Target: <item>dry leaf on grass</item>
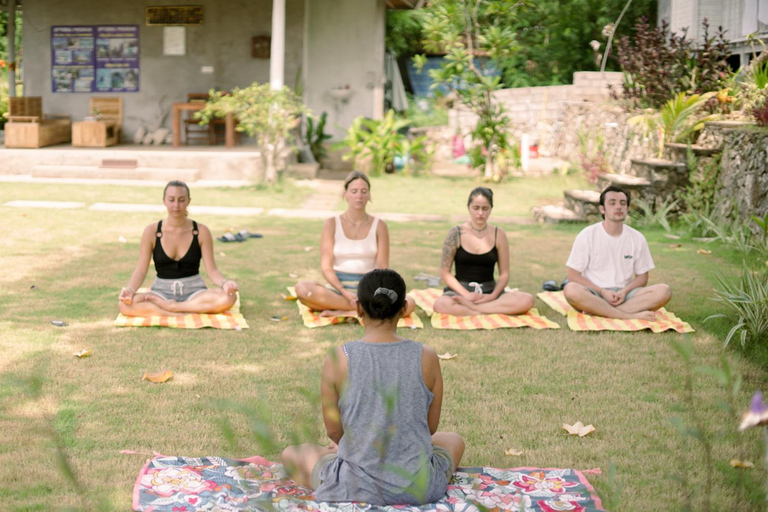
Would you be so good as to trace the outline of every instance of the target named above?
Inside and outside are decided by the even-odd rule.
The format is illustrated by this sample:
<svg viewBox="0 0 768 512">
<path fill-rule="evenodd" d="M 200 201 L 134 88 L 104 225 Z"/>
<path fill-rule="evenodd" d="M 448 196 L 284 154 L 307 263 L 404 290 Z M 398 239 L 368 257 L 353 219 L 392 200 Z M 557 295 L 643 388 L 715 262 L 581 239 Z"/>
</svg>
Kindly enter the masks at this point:
<svg viewBox="0 0 768 512">
<path fill-rule="evenodd" d="M 119 236 L 118 241 L 121 243 L 127 243 L 127 239 L 123 236 L 121 236 L 123 235 Z"/>
<path fill-rule="evenodd" d="M 742 468 L 747 469 L 754 468 L 754 464 L 750 461 L 735 459 L 731 459 L 730 462 L 731 467 L 738 468 Z"/>
<path fill-rule="evenodd" d="M 512 448 L 505 450 L 505 455 L 510 456 L 519 456 L 523 454 L 523 450 L 517 450 L 513 448 Z"/>
<path fill-rule="evenodd" d="M 449 360 L 457 357 L 459 355 L 457 354 L 451 354 L 448 352 L 444 353 L 446 354 L 438 354 L 438 358 L 444 360 Z"/>
<path fill-rule="evenodd" d="M 564 423 L 562 428 L 567 431 L 571 435 L 578 435 L 579 437 L 583 437 L 597 430 L 590 424 L 585 426 L 579 421 L 578 421 L 572 425 L 569 425 Z"/>
<path fill-rule="evenodd" d="M 298 278 L 298 274 L 294 273 L 289 273 L 288 275 L 289 277 L 294 279 Z"/>
<path fill-rule="evenodd" d="M 681 248 L 682 246 L 683 245 L 679 243 L 677 244 L 670 244 L 669 248 Z"/>
<path fill-rule="evenodd" d="M 290 301 L 297 300 L 297 297 L 295 296 L 288 295 L 284 293 L 279 294 L 281 295 L 282 299 L 286 301 Z"/>
<path fill-rule="evenodd" d="M 713 252 L 711 250 L 699 249 L 696 251 L 700 254 L 705 255 L 709 255 Z"/>
<path fill-rule="evenodd" d="M 673 234 L 669 234 L 669 233 L 664 235 L 666 238 L 676 240 L 680 239 L 682 237 Z"/>
<path fill-rule="evenodd" d="M 82 358 L 87 357 L 91 355 L 91 351 L 89 350 L 81 350 L 83 351 L 73 353 L 75 357 Z"/>
<path fill-rule="evenodd" d="M 304 251 L 307 252 L 311 251 L 314 248 L 311 246 L 306 246 L 305 248 L 304 246 Z"/>
<path fill-rule="evenodd" d="M 163 383 L 169 381 L 173 377 L 173 373 L 170 369 L 162 372 L 152 374 L 146 373 L 143 375 L 142 380 L 147 380 L 154 383 Z"/>
<path fill-rule="evenodd" d="M 270 320 L 275 322 L 279 322 L 287 320 L 289 318 L 286 316 L 276 316 L 276 315 L 270 317 Z"/>
</svg>

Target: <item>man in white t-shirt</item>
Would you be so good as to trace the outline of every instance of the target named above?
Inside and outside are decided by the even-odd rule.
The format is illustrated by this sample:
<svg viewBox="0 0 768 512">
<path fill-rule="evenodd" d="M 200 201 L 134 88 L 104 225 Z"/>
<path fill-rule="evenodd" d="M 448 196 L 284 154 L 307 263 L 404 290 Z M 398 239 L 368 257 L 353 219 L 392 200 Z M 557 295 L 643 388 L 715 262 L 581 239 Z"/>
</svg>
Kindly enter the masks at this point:
<svg viewBox="0 0 768 512">
<path fill-rule="evenodd" d="M 604 220 L 586 228 L 577 235 L 566 265 L 568 282 L 564 289 L 565 298 L 575 309 L 590 314 L 613 318 L 636 318 L 650 320 L 655 320 L 655 311 L 664 306 L 671 298 L 670 287 L 664 283 L 647 286 L 649 271 L 655 268 L 645 237 L 636 230 L 624 224 L 630 203 L 630 193 L 619 187 L 609 186 L 600 195 L 599 208 Z"/>
</svg>

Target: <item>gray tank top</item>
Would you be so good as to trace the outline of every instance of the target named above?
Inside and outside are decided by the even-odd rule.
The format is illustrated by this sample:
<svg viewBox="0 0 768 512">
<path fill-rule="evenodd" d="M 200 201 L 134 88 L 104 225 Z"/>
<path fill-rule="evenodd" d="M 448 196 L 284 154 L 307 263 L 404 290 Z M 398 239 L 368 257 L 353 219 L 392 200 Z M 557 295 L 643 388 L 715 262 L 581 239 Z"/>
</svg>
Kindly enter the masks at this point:
<svg viewBox="0 0 768 512">
<path fill-rule="evenodd" d="M 348 375 L 346 388 L 342 393 L 339 404 L 344 432 L 339 444 L 338 459 L 327 464 L 320 472 L 321 484 L 316 491 L 318 501 L 358 501 L 376 505 L 397 504 L 419 504 L 439 500 L 445 493 L 448 482 L 444 461 L 435 457 L 427 420 L 427 413 L 434 396 L 425 385 L 422 375 L 422 345 L 409 340 L 389 343 L 350 342 L 343 346 L 348 362 Z"/>
</svg>

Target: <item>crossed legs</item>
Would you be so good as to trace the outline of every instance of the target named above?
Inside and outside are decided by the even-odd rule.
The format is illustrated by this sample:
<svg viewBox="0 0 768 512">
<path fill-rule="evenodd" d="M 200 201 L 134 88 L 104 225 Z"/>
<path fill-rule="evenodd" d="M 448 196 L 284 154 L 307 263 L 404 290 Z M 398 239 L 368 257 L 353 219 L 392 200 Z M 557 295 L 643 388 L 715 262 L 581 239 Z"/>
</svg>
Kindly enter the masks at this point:
<svg viewBox="0 0 768 512">
<path fill-rule="evenodd" d="M 298 445 L 287 446 L 281 454 L 281 460 L 286 470 L 297 484 L 313 489 L 310 482 L 314 467 L 323 456 L 334 452 L 331 448 L 309 443 Z M 452 456 L 454 464 L 454 472 L 459 465 L 464 452 L 465 446 L 463 439 L 457 433 L 449 432 L 437 432 L 431 436 L 433 445 L 445 448 Z"/>
<path fill-rule="evenodd" d="M 228 310 L 236 303 L 236 295 L 230 295 L 220 289 L 208 289 L 197 294 L 187 301 L 179 302 L 164 299 L 154 293 L 136 293 L 131 304 L 119 303 L 119 311 L 126 316 L 135 317 L 168 316 L 181 316 L 191 313 L 220 313 Z"/>
<path fill-rule="evenodd" d="M 438 313 L 443 313 L 455 316 L 471 316 L 485 314 L 499 314 L 516 315 L 525 313 L 533 307 L 534 303 L 534 299 L 532 295 L 524 292 L 514 291 L 516 292 L 507 292 L 501 295 L 495 300 L 479 304 L 474 303 L 458 295 L 454 296 L 443 295 L 436 300 L 433 307 L 434 311 Z"/>
<path fill-rule="evenodd" d="M 296 294 L 299 301 L 314 311 L 321 311 L 321 316 L 350 316 L 357 317 L 357 312 L 356 307 L 350 304 L 348 300 L 333 290 L 316 281 L 302 281 L 296 284 Z M 407 306 L 405 316 L 411 315 L 415 308 L 415 302 L 410 296 L 406 296 L 406 302 Z"/>
<path fill-rule="evenodd" d="M 564 290 L 565 297 L 569 304 L 579 311 L 594 315 L 610 318 L 656 320 L 654 312 L 664 306 L 671 299 L 671 291 L 669 286 L 665 284 L 658 284 L 640 288 L 632 297 L 621 304 L 614 306 L 602 298 L 595 295 L 581 284 L 571 282 L 567 284 Z"/>
</svg>

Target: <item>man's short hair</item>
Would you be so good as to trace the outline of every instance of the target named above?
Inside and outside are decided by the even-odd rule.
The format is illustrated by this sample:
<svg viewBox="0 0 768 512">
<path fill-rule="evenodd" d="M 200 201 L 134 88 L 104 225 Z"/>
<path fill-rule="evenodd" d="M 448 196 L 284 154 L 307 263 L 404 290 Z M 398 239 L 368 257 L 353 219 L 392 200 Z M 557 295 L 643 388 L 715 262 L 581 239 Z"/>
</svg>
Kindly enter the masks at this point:
<svg viewBox="0 0 768 512">
<path fill-rule="evenodd" d="M 605 198 L 608 192 L 613 192 L 622 193 L 625 195 L 627 202 L 627 207 L 629 207 L 631 199 L 631 195 L 629 191 L 619 186 L 614 185 L 610 185 L 601 192 L 599 199 L 599 205 L 603 207 L 605 206 Z M 604 214 L 601 214 L 603 219 L 605 219 Z"/>
</svg>

